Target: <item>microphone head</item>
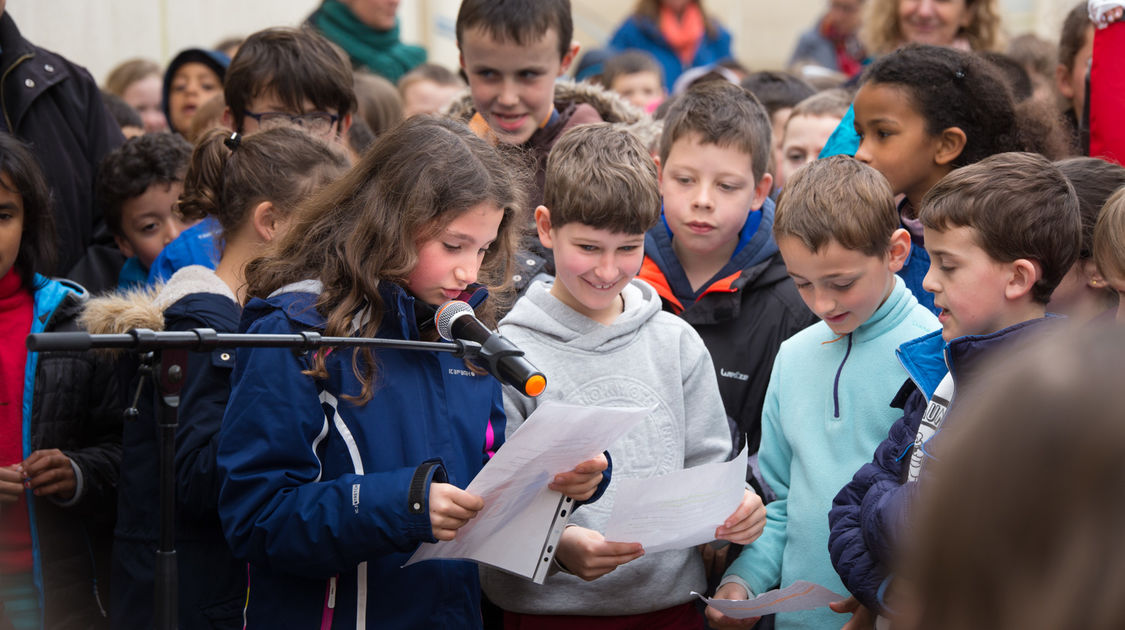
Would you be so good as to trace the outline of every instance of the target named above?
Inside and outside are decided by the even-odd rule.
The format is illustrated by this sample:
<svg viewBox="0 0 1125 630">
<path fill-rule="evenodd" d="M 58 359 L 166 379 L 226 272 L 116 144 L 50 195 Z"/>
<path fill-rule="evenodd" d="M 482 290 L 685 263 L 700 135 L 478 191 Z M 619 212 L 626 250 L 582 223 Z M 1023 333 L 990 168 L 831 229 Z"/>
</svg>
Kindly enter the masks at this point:
<svg viewBox="0 0 1125 630">
<path fill-rule="evenodd" d="M 452 324 L 458 317 L 468 314 L 474 314 L 473 308 L 466 302 L 459 300 L 449 300 L 439 307 L 434 317 L 436 329 L 442 338 L 451 341 L 455 339 L 452 332 Z"/>
</svg>

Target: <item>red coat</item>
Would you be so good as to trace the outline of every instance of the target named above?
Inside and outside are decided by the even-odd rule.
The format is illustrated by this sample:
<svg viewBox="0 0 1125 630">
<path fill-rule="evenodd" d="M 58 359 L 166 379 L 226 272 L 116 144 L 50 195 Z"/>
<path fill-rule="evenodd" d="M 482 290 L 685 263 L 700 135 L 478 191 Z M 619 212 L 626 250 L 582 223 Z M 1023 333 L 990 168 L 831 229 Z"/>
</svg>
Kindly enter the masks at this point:
<svg viewBox="0 0 1125 630">
<path fill-rule="evenodd" d="M 1089 114 L 1090 126 L 1090 156 L 1099 157 L 1125 166 L 1125 67 L 1121 64 L 1125 56 L 1125 21 L 1119 21 L 1103 29 L 1095 30 L 1092 62 L 1090 74 Z"/>
</svg>

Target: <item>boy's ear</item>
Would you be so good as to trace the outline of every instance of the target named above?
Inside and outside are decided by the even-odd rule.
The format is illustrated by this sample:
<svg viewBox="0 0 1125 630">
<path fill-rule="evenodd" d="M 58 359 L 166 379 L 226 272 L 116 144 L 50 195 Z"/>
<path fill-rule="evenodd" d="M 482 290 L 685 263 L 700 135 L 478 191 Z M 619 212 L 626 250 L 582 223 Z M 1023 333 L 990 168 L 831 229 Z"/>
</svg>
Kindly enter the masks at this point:
<svg viewBox="0 0 1125 630">
<path fill-rule="evenodd" d="M 958 127 L 948 127 L 940 133 L 937 151 L 934 157 L 935 163 L 943 166 L 951 164 L 963 151 L 967 142 L 967 136 L 963 130 Z"/>
<path fill-rule="evenodd" d="M 539 239 L 544 248 L 553 249 L 553 241 L 551 235 L 551 222 L 549 209 L 546 206 L 540 205 L 535 208 L 534 217 L 535 223 Z"/>
<path fill-rule="evenodd" d="M 773 175 L 767 172 L 763 174 L 755 186 L 754 193 L 754 198 L 751 207 L 752 210 L 759 210 L 768 196 L 772 189 L 773 181 Z"/>
<path fill-rule="evenodd" d="M 567 51 L 563 56 L 561 62 L 559 76 L 561 76 L 567 72 L 569 68 L 576 58 L 580 48 L 580 43 L 576 40 L 573 39 Z"/>
<path fill-rule="evenodd" d="M 279 213 L 277 208 L 269 201 L 262 201 L 255 206 L 251 212 L 251 223 L 255 232 L 263 242 L 267 243 L 273 240 L 278 232 L 282 218 Z"/>
<path fill-rule="evenodd" d="M 658 185 L 662 186 L 662 182 L 663 172 L 661 160 L 659 156 L 655 155 L 653 158 L 656 167 L 657 173 Z"/>
<path fill-rule="evenodd" d="M 1010 276 L 1005 287 L 1005 298 L 1011 301 L 1018 300 L 1028 295 L 1042 274 L 1041 266 L 1035 261 L 1021 258 L 1009 263 Z"/>
<path fill-rule="evenodd" d="M 237 127 L 235 123 L 231 109 L 229 107 L 225 107 L 221 119 L 221 124 L 229 130 L 233 132 L 238 131 Z"/>
<path fill-rule="evenodd" d="M 912 245 L 909 232 L 903 228 L 898 228 L 892 233 L 888 250 L 888 267 L 891 272 L 896 273 L 903 268 L 910 253 Z"/>
<path fill-rule="evenodd" d="M 1074 97 L 1074 92 L 1071 87 L 1070 82 L 1070 69 L 1063 63 L 1056 64 L 1055 75 L 1055 86 L 1059 93 L 1068 101 L 1072 101 Z"/>
<path fill-rule="evenodd" d="M 135 256 L 135 252 L 128 240 L 127 240 L 122 236 L 118 235 L 114 235 L 115 242 L 118 248 L 127 258 L 131 258 Z"/>
<path fill-rule="evenodd" d="M 342 116 L 338 122 L 338 132 L 337 136 L 342 140 L 346 139 L 349 130 L 352 124 L 353 118 L 353 113 L 349 113 Z"/>
</svg>

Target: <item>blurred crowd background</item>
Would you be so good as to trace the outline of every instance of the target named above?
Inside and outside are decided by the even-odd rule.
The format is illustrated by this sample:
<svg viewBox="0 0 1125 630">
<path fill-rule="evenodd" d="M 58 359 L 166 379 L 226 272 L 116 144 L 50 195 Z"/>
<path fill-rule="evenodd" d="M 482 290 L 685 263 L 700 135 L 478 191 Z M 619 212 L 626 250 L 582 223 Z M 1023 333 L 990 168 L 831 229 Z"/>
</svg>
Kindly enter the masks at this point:
<svg viewBox="0 0 1125 630">
<path fill-rule="evenodd" d="M 213 45 L 230 37 L 242 37 L 268 26 L 298 26 L 321 2 L 315 0 L 7 0 L 8 10 L 17 18 L 21 30 L 27 39 L 85 65 L 99 82 L 121 60 L 142 56 L 164 64 L 183 48 Z M 784 69 L 800 34 L 811 27 L 826 10 L 824 0 L 707 0 L 707 9 L 731 31 L 736 58 L 751 70 Z M 456 69 L 457 59 L 454 24 L 460 0 L 403 0 L 398 9 L 402 41 L 426 47 L 431 62 Z M 1073 3 L 1068 0 L 999 0 L 1004 28 L 1010 37 L 1029 32 L 1056 42 L 1061 23 Z M 575 36 L 585 49 L 603 46 L 634 7 L 636 0 L 572 0 Z"/>
</svg>

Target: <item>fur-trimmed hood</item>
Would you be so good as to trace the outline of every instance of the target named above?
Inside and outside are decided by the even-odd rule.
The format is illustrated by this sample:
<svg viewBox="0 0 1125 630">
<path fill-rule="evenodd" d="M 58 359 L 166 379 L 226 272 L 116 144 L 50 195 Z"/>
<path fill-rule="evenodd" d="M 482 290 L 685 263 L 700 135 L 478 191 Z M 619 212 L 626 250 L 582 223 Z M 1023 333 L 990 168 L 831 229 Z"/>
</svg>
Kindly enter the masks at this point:
<svg viewBox="0 0 1125 630">
<path fill-rule="evenodd" d="M 80 323 L 92 334 L 120 334 L 136 328 L 144 328 L 156 331 L 165 330 L 164 310 L 188 295 L 199 293 L 209 293 L 226 297 L 237 303 L 237 298 L 227 285 L 210 269 L 195 264 L 178 270 L 165 284 L 138 288 L 112 293 L 87 300 L 85 308 L 80 317 Z"/>
<path fill-rule="evenodd" d="M 648 147 L 652 147 L 659 138 L 662 127 L 661 123 L 617 94 L 594 84 L 566 79 L 555 81 L 555 106 L 565 103 L 586 104 L 594 108 L 603 120 L 626 128 L 637 136 Z M 441 115 L 467 124 L 476 112 L 469 89 L 465 91 L 451 103 Z"/>
</svg>

